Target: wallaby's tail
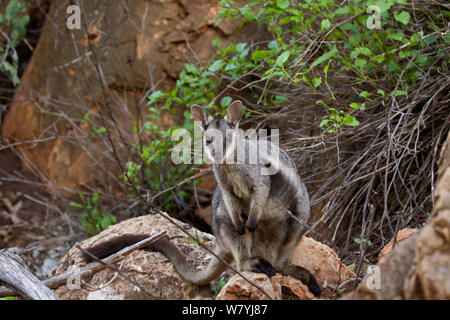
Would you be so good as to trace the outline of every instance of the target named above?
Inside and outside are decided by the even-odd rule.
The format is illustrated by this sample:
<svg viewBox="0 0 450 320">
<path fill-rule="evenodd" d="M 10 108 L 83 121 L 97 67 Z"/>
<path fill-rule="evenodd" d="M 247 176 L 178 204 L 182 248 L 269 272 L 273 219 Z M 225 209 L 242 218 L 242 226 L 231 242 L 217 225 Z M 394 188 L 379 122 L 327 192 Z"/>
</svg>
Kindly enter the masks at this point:
<svg viewBox="0 0 450 320">
<path fill-rule="evenodd" d="M 207 266 L 204 270 L 197 270 L 192 264 L 187 261 L 186 257 L 166 236 L 141 249 L 159 252 L 166 256 L 173 263 L 176 270 L 185 280 L 194 284 L 201 285 L 207 284 L 218 277 L 225 269 L 225 264 L 215 257 L 213 256 Z M 124 248 L 145 239 L 149 237 L 149 235 L 137 235 L 127 234 L 108 240 L 85 250 L 100 259 L 106 258 Z M 216 246 L 215 254 L 225 260 L 226 255 Z M 93 260 L 88 254 L 83 254 L 85 261 L 89 262 Z"/>
<path fill-rule="evenodd" d="M 314 276 L 306 269 L 302 267 L 291 264 L 284 268 L 283 273 L 284 273 L 300 280 L 306 285 L 307 285 L 310 291 L 316 296 L 320 296 L 321 292 L 321 289 L 316 280 Z"/>
<path fill-rule="evenodd" d="M 104 241 L 89 248 L 84 249 L 97 258 L 102 259 L 107 257 L 119 251 L 124 248 L 132 245 L 147 238 L 151 236 L 144 234 L 125 234 L 109 240 Z M 92 257 L 87 254 L 83 252 L 83 257 L 86 262 L 90 262 L 93 261 Z"/>
<path fill-rule="evenodd" d="M 186 257 L 166 236 L 153 243 L 147 248 L 161 253 L 171 260 L 178 273 L 187 281 L 197 285 L 205 285 L 218 277 L 225 269 L 225 264 L 217 258 L 213 256 L 204 270 L 197 270 L 192 264 L 187 261 Z M 224 259 L 226 258 L 224 253 L 216 247 L 215 254 Z"/>
</svg>

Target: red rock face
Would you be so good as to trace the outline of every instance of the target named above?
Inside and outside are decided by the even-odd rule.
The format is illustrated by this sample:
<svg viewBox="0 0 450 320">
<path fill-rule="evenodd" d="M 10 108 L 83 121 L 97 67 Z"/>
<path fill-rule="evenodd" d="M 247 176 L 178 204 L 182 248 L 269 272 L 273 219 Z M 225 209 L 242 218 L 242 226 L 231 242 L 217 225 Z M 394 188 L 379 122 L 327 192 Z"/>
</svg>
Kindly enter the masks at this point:
<svg viewBox="0 0 450 320">
<path fill-rule="evenodd" d="M 30 165 L 40 172 L 43 181 L 48 182 L 51 188 L 68 192 L 75 191 L 82 185 L 94 185 L 109 189 L 121 184 L 117 176 L 121 172 L 110 153 L 106 137 L 99 136 L 92 138 L 89 129 L 84 127 L 80 122 L 88 111 L 101 127 L 98 111 L 103 111 L 111 122 L 110 110 L 118 126 L 128 133 L 136 118 L 137 107 L 146 112 L 146 94 L 149 88 L 157 84 L 156 90 L 167 90 L 173 88 L 176 78 L 186 62 L 206 61 L 215 50 L 210 41 L 218 37 L 225 46 L 230 41 L 236 42 L 247 41 L 262 36 L 263 32 L 255 32 L 254 27 L 237 31 L 239 21 L 221 23 L 218 27 L 214 26 L 219 2 L 211 0 L 185 1 L 130 1 L 125 9 L 121 0 L 110 0 L 107 4 L 88 1 L 82 2 L 82 17 L 89 30 L 70 30 L 66 27 L 65 0 L 55 0 L 52 5 L 38 44 L 17 90 L 12 104 L 4 120 L 2 135 L 5 142 L 41 141 L 24 145 L 18 148 Z M 130 156 L 123 144 L 130 138 L 113 130 L 112 135 L 124 164 Z M 183 110 L 179 109 L 175 115 L 168 114 L 160 125 L 166 127 L 184 121 Z M 101 69 L 103 86 L 97 70 L 93 65 L 96 60 Z"/>
</svg>

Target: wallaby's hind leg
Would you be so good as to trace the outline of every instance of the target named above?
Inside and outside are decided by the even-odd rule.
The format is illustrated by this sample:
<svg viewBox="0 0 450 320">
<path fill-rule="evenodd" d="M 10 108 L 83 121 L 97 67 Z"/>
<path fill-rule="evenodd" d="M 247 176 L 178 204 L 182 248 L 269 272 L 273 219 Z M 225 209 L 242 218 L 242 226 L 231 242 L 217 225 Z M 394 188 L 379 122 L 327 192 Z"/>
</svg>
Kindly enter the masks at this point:
<svg viewBox="0 0 450 320">
<path fill-rule="evenodd" d="M 252 244 L 253 240 L 251 234 L 248 233 L 242 236 L 235 234 L 227 238 L 227 245 L 231 250 L 236 266 L 239 271 L 249 271 L 259 273 L 263 273 L 270 277 L 274 276 L 276 272 L 275 268 L 266 260 L 258 256 L 254 256 L 252 249 Z"/>
<path fill-rule="evenodd" d="M 297 279 L 301 280 L 304 284 L 308 286 L 309 290 L 316 296 L 320 296 L 321 292 L 321 289 L 316 280 L 314 276 L 306 269 L 302 267 L 291 264 L 286 266 L 285 266 L 282 271 L 283 274 L 289 275 Z"/>
</svg>

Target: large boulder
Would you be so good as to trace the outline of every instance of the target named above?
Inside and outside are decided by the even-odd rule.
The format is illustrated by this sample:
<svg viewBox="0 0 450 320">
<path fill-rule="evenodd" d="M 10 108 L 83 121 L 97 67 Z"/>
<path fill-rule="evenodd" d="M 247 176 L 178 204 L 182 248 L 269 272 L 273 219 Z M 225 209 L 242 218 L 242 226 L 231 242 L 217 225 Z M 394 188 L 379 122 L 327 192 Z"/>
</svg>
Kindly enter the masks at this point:
<svg viewBox="0 0 450 320">
<path fill-rule="evenodd" d="M 199 287 L 186 282 L 175 270 L 172 263 L 160 253 L 141 250 L 137 250 L 114 265 L 153 295 L 162 299 L 211 299 L 215 296 L 214 285 Z M 146 234 L 151 235 L 165 230 L 171 240 L 181 251 L 187 255 L 189 261 L 199 268 L 203 268 L 208 262 L 211 257 L 207 252 L 189 240 L 189 237 L 159 214 L 153 214 L 131 219 L 112 226 L 98 235 L 80 243 L 81 248 L 87 248 L 104 241 L 125 234 Z M 141 299 L 149 299 L 147 295 L 134 285 L 111 269 L 105 269 L 85 279 L 85 284 L 78 288 L 71 285 L 72 280 L 66 285 L 59 287 L 55 292 L 60 299 L 78 300 L 82 299 L 95 300 L 99 299 L 106 300 L 118 299 L 122 300 Z M 86 265 L 81 252 L 77 247 L 73 247 L 61 261 L 55 273 L 60 274 L 82 267 Z M 201 235 L 205 245 L 211 249 L 214 247 L 214 237 L 190 227 L 189 233 Z M 174 219 L 178 225 L 186 229 L 186 225 Z"/>
</svg>

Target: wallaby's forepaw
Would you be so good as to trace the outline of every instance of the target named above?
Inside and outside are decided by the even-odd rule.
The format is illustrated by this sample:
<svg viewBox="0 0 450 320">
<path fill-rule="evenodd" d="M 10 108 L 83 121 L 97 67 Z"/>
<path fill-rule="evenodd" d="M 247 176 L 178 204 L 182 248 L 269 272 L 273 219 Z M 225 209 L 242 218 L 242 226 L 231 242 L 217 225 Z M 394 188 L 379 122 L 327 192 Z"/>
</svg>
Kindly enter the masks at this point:
<svg viewBox="0 0 450 320">
<path fill-rule="evenodd" d="M 276 270 L 273 267 L 269 262 L 262 258 L 258 258 L 254 264 L 252 266 L 252 270 L 253 272 L 262 273 L 266 274 L 268 277 L 272 277 L 276 274 Z"/>
<path fill-rule="evenodd" d="M 257 227 L 257 223 L 255 219 L 249 219 L 247 222 L 247 230 L 251 232 L 254 232 L 255 231 Z"/>
</svg>

